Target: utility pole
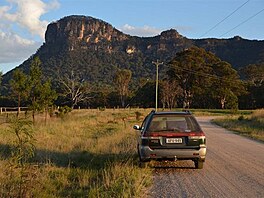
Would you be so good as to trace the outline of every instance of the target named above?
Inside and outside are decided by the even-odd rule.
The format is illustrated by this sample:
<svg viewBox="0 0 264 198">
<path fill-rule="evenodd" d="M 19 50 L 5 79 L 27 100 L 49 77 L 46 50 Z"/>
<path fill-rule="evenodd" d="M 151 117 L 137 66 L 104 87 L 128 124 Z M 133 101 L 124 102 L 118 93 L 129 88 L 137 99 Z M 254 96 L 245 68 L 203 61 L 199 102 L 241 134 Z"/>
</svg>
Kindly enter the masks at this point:
<svg viewBox="0 0 264 198">
<path fill-rule="evenodd" d="M 156 62 L 152 61 L 153 64 L 156 65 L 156 101 L 155 110 L 157 113 L 158 105 L 158 66 L 163 64 L 163 62 L 159 62 L 158 59 Z"/>
</svg>

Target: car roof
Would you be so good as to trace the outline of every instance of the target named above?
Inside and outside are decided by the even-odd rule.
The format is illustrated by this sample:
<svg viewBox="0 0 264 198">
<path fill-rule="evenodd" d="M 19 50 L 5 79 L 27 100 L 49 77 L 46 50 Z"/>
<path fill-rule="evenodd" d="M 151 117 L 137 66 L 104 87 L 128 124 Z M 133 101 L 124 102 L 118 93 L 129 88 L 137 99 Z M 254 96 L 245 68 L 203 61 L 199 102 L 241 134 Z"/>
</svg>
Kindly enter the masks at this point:
<svg viewBox="0 0 264 198">
<path fill-rule="evenodd" d="M 164 111 L 162 112 L 153 112 L 153 115 L 190 115 L 192 114 L 188 111 L 184 111 L 180 112 L 176 111 Z"/>
</svg>

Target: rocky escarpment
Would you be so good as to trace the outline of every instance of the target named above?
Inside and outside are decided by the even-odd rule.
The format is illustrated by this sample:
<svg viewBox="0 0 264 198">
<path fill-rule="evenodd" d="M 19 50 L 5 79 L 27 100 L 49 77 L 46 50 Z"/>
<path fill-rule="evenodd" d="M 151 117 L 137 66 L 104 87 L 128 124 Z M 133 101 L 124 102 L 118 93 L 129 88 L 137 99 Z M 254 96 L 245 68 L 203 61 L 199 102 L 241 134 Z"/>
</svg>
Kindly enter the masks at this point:
<svg viewBox="0 0 264 198">
<path fill-rule="evenodd" d="M 130 36 L 123 33 L 116 29 L 111 25 L 101 20 L 90 17 L 82 16 L 70 16 L 62 18 L 61 20 L 52 23 L 48 25 L 47 30 L 45 36 L 45 45 L 51 46 L 56 44 L 62 48 L 68 48 L 68 50 L 75 50 L 92 48 L 93 49 L 97 49 L 99 45 L 103 43 L 107 43 L 123 41 L 129 38 Z M 107 48 L 110 49 L 110 47 Z"/>
<path fill-rule="evenodd" d="M 175 30 L 173 29 L 166 31 L 162 32 L 159 36 L 147 38 L 143 38 L 130 36 L 121 32 L 115 28 L 111 25 L 101 20 L 90 17 L 82 16 L 69 16 L 63 18 L 58 21 L 49 24 L 45 36 L 45 47 L 55 46 L 60 46 L 60 48 L 54 47 L 50 48 L 55 50 L 68 49 L 69 51 L 78 50 L 98 50 L 100 49 L 110 53 L 117 51 L 122 51 L 128 54 L 132 54 L 136 52 L 149 53 L 153 53 L 157 54 L 158 51 L 163 50 L 171 50 L 175 51 L 181 50 L 181 47 L 185 48 L 187 44 L 178 41 L 186 39 Z"/>
</svg>

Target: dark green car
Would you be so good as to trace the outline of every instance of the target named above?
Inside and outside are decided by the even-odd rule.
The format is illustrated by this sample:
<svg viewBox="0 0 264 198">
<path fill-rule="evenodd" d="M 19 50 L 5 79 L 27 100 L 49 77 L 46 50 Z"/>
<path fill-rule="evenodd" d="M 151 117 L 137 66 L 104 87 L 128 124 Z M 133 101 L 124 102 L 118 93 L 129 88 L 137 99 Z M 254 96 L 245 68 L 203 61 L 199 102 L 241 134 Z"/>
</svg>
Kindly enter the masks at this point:
<svg viewBox="0 0 264 198">
<path fill-rule="evenodd" d="M 191 160 L 194 162 L 195 168 L 202 169 L 205 161 L 206 151 L 206 140 L 205 135 L 198 123 L 194 117 L 190 112 L 158 112 L 152 111 L 144 120 L 141 126 L 137 125 L 134 126 L 134 129 L 142 131 L 138 139 L 138 152 L 141 165 L 145 166 L 145 164 L 151 160 L 156 160 L 160 161 L 165 160 L 175 161 L 178 160 Z"/>
</svg>

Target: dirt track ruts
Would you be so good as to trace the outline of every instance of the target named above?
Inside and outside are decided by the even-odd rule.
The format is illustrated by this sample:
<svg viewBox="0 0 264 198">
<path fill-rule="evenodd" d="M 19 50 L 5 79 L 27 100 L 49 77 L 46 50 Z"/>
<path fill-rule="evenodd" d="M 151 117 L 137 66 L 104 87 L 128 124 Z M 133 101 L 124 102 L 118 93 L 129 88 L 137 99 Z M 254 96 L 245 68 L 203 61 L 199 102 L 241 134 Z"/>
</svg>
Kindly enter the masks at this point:
<svg viewBox="0 0 264 198">
<path fill-rule="evenodd" d="M 210 117 L 201 117 L 197 119 L 206 134 L 207 140 L 207 152 L 206 161 L 203 169 L 199 170 L 194 169 L 194 165 L 192 161 L 178 161 L 171 165 L 166 164 L 162 167 L 154 167 L 153 170 L 154 183 L 148 192 L 149 197 L 231 197 L 264 198 L 264 144 L 235 134 L 229 131 L 210 123 Z"/>
</svg>

